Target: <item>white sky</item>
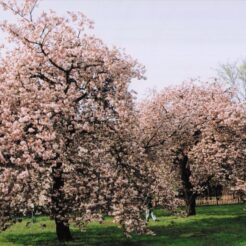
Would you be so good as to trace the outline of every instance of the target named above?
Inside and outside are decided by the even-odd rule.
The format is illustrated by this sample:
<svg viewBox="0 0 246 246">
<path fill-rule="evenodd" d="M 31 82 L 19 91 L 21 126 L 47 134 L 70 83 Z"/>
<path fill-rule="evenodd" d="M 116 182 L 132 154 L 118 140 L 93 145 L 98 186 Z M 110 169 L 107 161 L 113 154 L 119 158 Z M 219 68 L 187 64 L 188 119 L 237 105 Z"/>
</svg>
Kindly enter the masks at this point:
<svg viewBox="0 0 246 246">
<path fill-rule="evenodd" d="M 213 68 L 217 68 L 219 63 L 232 62 L 239 59 L 246 58 L 246 0 L 151 0 L 43 0 L 40 4 L 41 9 L 52 9 L 62 14 L 69 10 L 80 10 L 90 18 L 95 21 L 95 35 L 103 39 L 108 45 L 115 45 L 121 48 L 125 48 L 127 53 L 138 59 L 141 63 L 145 65 L 147 70 L 146 74 L 148 79 L 144 81 L 133 82 L 132 88 L 138 92 L 140 98 L 151 88 L 159 89 L 171 84 L 176 84 L 188 79 L 200 77 L 202 80 L 217 75 Z M 9 17 L 4 12 L 0 11 L 0 18 L 4 19 Z"/>
</svg>

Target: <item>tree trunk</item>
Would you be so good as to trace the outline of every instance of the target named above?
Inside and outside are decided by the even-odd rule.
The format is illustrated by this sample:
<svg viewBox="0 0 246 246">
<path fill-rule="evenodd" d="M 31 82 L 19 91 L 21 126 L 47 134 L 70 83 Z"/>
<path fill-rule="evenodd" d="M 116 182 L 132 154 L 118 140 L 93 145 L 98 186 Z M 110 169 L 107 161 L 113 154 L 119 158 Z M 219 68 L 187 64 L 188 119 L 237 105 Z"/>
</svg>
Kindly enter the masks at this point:
<svg viewBox="0 0 246 246">
<path fill-rule="evenodd" d="M 179 161 L 180 170 L 182 183 L 184 194 L 184 200 L 185 200 L 187 216 L 195 215 L 196 213 L 196 195 L 193 191 L 193 187 L 190 181 L 191 172 L 188 163 L 188 158 L 187 156 L 183 154 L 181 159 Z"/>
<path fill-rule="evenodd" d="M 62 221 L 58 221 L 60 220 L 55 219 L 56 227 L 56 231 L 57 237 L 59 241 L 68 241 L 72 240 L 72 237 L 69 226 L 68 226 Z"/>
<path fill-rule="evenodd" d="M 186 210 L 187 216 L 197 215 L 196 214 L 196 197 L 193 193 L 193 195 L 186 200 L 185 199 L 186 205 Z"/>
<path fill-rule="evenodd" d="M 66 217 L 66 209 L 64 209 L 66 205 L 66 201 L 64 199 L 65 195 L 63 189 L 64 185 L 63 174 L 62 163 L 58 163 L 52 168 L 53 178 L 53 187 L 52 204 L 53 208 L 52 209 L 52 217 L 54 217 L 55 218 L 56 228 L 57 237 L 59 241 L 68 241 L 72 240 L 72 238 L 68 223 L 66 222 L 69 222 L 65 219 Z"/>
</svg>

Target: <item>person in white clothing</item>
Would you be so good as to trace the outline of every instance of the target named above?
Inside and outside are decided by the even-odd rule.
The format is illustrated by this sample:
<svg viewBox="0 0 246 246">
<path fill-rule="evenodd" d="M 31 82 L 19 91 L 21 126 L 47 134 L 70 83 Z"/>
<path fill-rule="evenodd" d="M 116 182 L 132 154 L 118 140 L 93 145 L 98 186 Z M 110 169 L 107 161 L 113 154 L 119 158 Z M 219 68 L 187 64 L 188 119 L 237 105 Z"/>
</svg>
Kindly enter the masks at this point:
<svg viewBox="0 0 246 246">
<path fill-rule="evenodd" d="M 148 196 L 146 200 L 147 204 L 147 207 L 145 215 L 146 217 L 146 221 L 149 221 L 150 216 L 153 220 L 154 221 L 159 221 L 154 213 L 153 209 L 152 198 L 151 196 Z"/>
</svg>

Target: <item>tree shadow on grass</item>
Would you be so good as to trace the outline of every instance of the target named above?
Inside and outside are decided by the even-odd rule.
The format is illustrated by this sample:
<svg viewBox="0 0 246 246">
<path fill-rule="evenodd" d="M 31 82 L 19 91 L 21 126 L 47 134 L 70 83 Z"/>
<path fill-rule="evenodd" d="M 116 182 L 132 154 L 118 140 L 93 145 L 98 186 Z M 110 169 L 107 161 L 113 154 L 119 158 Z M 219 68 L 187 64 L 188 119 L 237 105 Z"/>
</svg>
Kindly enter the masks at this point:
<svg viewBox="0 0 246 246">
<path fill-rule="evenodd" d="M 222 245 L 225 246 L 241 245 L 242 242 L 246 245 L 246 215 L 229 218 L 208 218 L 197 220 L 192 221 L 184 223 L 178 223 L 173 222 L 173 224 L 166 226 L 153 225 L 151 228 L 157 235 L 168 235 L 170 244 L 168 245 L 183 245 L 220 246 Z M 186 244 L 181 243 L 183 239 L 185 243 L 186 241 Z"/>
<path fill-rule="evenodd" d="M 118 246 L 116 245 L 123 246 L 138 246 L 143 245 L 126 238 L 121 230 L 114 226 L 110 227 L 102 228 L 104 227 L 90 228 L 85 232 L 76 231 L 72 231 L 73 241 L 65 243 L 61 243 L 56 239 L 56 235 L 50 232 L 32 233 L 20 234 L 22 235 L 15 234 L 11 234 L 4 237 L 7 241 L 15 244 L 16 245 L 36 245 L 40 246 L 45 245 L 55 246 L 64 245 L 96 246 Z"/>
<path fill-rule="evenodd" d="M 47 232 L 33 233 L 28 232 L 25 234 L 17 234 L 12 233 L 5 236 L 4 235 L 4 239 L 9 242 L 14 244 L 15 245 L 59 245 L 56 239 L 56 235 L 55 234 L 51 232 Z"/>
<path fill-rule="evenodd" d="M 225 218 L 208 218 L 180 223 L 179 222 L 168 225 L 153 224 L 149 227 L 156 233 L 156 236 L 142 235 L 135 235 L 130 239 L 128 239 L 123 235 L 122 230 L 113 225 L 101 226 L 89 226 L 86 232 L 81 232 L 74 229 L 72 233 L 74 238 L 72 242 L 66 244 L 62 244 L 58 242 L 54 233 L 48 232 L 33 233 L 29 232 L 25 234 L 17 234 L 12 233 L 7 235 L 4 237 L 7 241 L 15 244 L 16 245 L 50 245 L 54 246 L 59 245 L 102 246 L 145 246 L 149 245 L 154 246 L 162 246 L 169 245 L 186 246 L 190 245 L 195 246 L 221 246 L 219 245 L 228 246 L 236 246 L 242 243 L 246 243 L 246 216 L 239 216 L 241 217 Z"/>
</svg>

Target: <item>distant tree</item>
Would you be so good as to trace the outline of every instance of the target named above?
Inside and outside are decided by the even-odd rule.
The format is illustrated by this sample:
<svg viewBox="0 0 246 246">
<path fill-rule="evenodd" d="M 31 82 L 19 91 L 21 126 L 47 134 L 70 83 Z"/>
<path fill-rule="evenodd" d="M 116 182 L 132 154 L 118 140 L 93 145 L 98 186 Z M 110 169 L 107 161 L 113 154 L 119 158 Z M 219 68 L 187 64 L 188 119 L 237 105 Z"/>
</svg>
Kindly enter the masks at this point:
<svg viewBox="0 0 246 246">
<path fill-rule="evenodd" d="M 220 80 L 226 83 L 229 87 L 235 94 L 235 98 L 240 101 L 245 100 L 246 98 L 246 61 L 242 60 L 244 61 L 232 63 L 227 63 L 220 65 L 219 69 L 217 70 L 218 74 Z"/>
<path fill-rule="evenodd" d="M 234 99 L 235 97 L 239 103 L 240 101 L 245 108 L 246 98 L 246 60 L 242 60 L 239 62 L 222 64 L 218 70 L 219 79 L 226 83 L 232 91 L 234 95 Z M 245 189 L 246 175 L 246 167 L 244 163 L 242 166 L 241 164 L 241 171 L 240 168 L 237 172 L 237 180 L 232 188 L 234 190 L 245 200 L 246 193 Z"/>
<path fill-rule="evenodd" d="M 246 169 L 242 169 L 245 164 L 245 148 L 246 141 L 245 128 L 246 124 L 245 111 L 245 107 L 231 100 L 231 94 L 224 91 L 222 87 L 216 84 L 194 85 L 193 83 L 166 89 L 159 93 L 155 93 L 152 97 L 143 101 L 139 106 L 139 118 L 141 123 L 142 133 L 142 141 L 146 154 L 150 156 L 153 164 L 161 177 L 163 173 L 169 173 L 174 187 L 176 186 L 177 190 L 181 188 L 186 206 L 187 215 L 193 215 L 196 213 L 195 209 L 197 196 L 205 190 L 209 183 L 220 184 L 227 184 L 235 182 L 236 175 Z"/>
</svg>

